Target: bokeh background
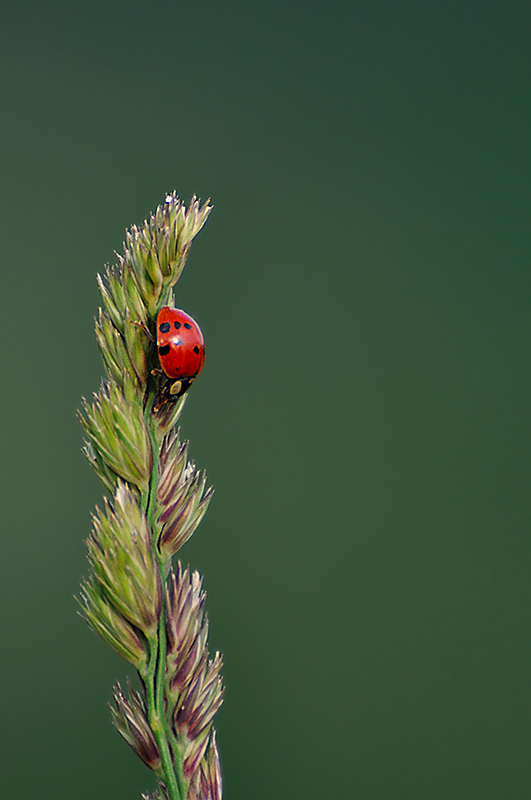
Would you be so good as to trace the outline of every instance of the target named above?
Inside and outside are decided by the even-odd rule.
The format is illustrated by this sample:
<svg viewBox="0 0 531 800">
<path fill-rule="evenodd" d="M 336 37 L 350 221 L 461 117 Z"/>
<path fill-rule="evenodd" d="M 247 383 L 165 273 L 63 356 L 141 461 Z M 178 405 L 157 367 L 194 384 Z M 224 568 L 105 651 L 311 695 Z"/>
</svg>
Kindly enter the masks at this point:
<svg viewBox="0 0 531 800">
<path fill-rule="evenodd" d="M 189 398 L 182 425 L 195 461 L 207 470 L 217 491 L 211 510 L 182 557 L 205 575 L 213 647 L 225 652 L 226 701 L 217 721 L 227 800 L 427 800 L 522 800 L 531 796 L 531 584 L 529 392 L 531 57 L 531 6 L 523 2 L 347 0 L 310 1 L 120 0 L 30 0 L 1 10 L 1 69 L 2 507 L 0 579 L 1 793 L 6 800 L 113 800 L 137 797 L 154 782 L 111 728 L 107 706 L 113 683 L 128 671 L 77 618 L 73 597 L 83 573 L 90 512 L 103 493 L 83 458 L 75 409 L 98 385 L 102 371 L 91 326 L 99 302 L 94 274 L 121 249 L 125 227 L 142 221 L 170 190 L 212 198 L 215 210 L 196 242 L 178 290 L 178 302 L 199 320 L 207 338 L 208 361 Z"/>
</svg>

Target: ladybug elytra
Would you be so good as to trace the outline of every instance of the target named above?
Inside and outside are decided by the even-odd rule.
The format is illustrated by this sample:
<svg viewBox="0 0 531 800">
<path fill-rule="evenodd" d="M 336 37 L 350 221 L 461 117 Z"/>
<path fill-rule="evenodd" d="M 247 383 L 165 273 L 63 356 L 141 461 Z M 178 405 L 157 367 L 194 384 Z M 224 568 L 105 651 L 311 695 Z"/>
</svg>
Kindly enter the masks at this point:
<svg viewBox="0 0 531 800">
<path fill-rule="evenodd" d="M 159 311 L 156 324 L 157 332 L 157 349 L 161 367 L 166 376 L 174 381 L 169 390 L 172 396 L 179 396 L 183 394 L 202 369 L 205 356 L 205 351 L 203 335 L 197 323 L 185 311 L 165 306 Z"/>
</svg>

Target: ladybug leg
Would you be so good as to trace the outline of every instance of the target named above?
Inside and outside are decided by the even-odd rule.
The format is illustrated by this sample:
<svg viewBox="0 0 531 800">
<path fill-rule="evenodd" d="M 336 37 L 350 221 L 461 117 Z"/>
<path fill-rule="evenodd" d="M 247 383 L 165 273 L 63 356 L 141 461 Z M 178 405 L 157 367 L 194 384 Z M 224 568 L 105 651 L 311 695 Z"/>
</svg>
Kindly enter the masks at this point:
<svg viewBox="0 0 531 800">
<path fill-rule="evenodd" d="M 167 398 L 161 398 L 153 407 L 153 411 L 154 413 L 158 413 L 163 406 L 168 402 L 169 402 Z"/>
<path fill-rule="evenodd" d="M 142 329 L 151 341 L 155 341 L 154 340 L 153 336 L 150 331 L 144 323 L 140 321 L 131 321 L 133 325 L 134 325 Z"/>
<path fill-rule="evenodd" d="M 168 387 L 160 384 L 160 381 L 157 390 L 156 402 L 153 408 L 154 413 L 158 413 L 160 409 L 175 398 L 169 396 Z M 151 374 L 158 373 L 159 376 L 163 374 L 160 370 L 153 370 Z"/>
</svg>

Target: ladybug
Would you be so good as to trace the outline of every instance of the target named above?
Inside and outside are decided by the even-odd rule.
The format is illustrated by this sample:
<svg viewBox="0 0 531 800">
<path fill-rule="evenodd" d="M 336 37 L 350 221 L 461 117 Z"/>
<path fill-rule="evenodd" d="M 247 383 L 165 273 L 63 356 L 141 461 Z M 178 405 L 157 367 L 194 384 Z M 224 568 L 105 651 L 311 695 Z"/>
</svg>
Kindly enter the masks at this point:
<svg viewBox="0 0 531 800">
<path fill-rule="evenodd" d="M 169 390 L 170 395 L 175 398 L 181 396 L 186 391 L 202 369 L 205 356 L 205 351 L 203 335 L 197 323 L 187 314 L 182 310 L 165 306 L 159 311 L 156 324 L 157 334 L 157 349 L 162 370 L 167 377 L 172 380 Z"/>
</svg>

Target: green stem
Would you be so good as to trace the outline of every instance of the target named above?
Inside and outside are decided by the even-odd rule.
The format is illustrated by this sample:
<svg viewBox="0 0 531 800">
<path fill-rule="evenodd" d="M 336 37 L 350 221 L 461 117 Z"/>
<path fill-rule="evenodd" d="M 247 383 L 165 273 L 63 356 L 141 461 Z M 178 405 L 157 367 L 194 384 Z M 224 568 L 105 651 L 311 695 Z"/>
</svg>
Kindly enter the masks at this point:
<svg viewBox="0 0 531 800">
<path fill-rule="evenodd" d="M 144 498 L 146 517 L 151 535 L 153 553 L 158 564 L 162 590 L 162 599 L 157 638 L 153 640 L 146 683 L 149 721 L 160 750 L 165 783 L 171 800 L 186 800 L 187 788 L 184 778 L 180 754 L 170 747 L 171 730 L 169 722 L 166 718 L 165 685 L 166 657 L 167 653 L 165 595 L 165 584 L 168 564 L 161 556 L 157 545 L 159 533 L 155 521 L 158 481 L 158 448 L 151 415 L 154 398 L 150 398 L 145 410 L 147 426 L 150 434 L 153 456 L 153 464 L 148 495 Z"/>
<path fill-rule="evenodd" d="M 177 783 L 172 757 L 165 729 L 163 717 L 157 708 L 156 695 L 156 672 L 159 655 L 158 640 L 154 640 L 150 657 L 150 664 L 145 682 L 147 699 L 149 722 L 159 749 L 164 775 L 164 781 L 171 800 L 184 800 Z"/>
<path fill-rule="evenodd" d="M 171 728 L 171 721 L 167 718 L 164 687 L 165 689 L 166 647 L 166 638 L 165 615 L 163 610 L 159 623 L 158 650 L 159 655 L 157 672 L 155 685 L 156 689 L 155 702 L 156 708 L 163 725 L 165 739 L 167 743 L 173 736 Z M 179 797 L 185 800 L 187 793 L 187 786 L 184 777 L 182 759 L 179 751 L 173 748 L 175 758 L 172 762 L 172 772 L 179 790 Z M 161 563 L 161 575 L 165 570 L 165 566 Z"/>
</svg>

